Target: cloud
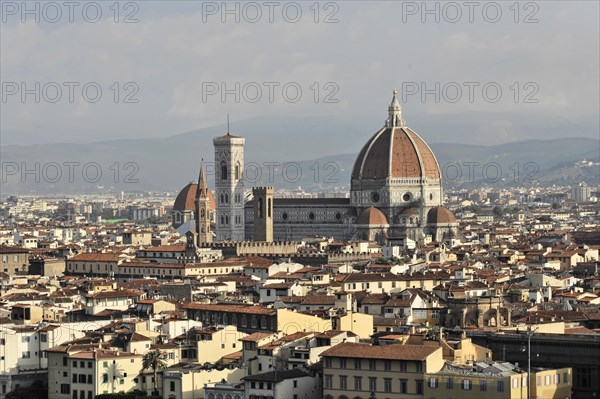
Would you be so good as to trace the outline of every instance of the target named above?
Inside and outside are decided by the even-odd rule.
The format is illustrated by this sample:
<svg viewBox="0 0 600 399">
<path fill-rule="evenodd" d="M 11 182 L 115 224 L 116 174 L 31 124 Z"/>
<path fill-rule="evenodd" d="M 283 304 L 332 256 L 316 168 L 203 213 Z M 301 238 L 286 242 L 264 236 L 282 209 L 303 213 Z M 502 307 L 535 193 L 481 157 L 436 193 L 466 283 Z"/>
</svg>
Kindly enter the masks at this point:
<svg viewBox="0 0 600 399">
<path fill-rule="evenodd" d="M 599 71 L 598 2 L 538 2 L 537 23 L 521 23 L 528 10 L 522 9 L 517 24 L 507 2 L 501 22 L 489 23 L 475 12 L 475 22 L 421 22 L 421 15 L 407 16 L 402 4 L 383 2 L 337 2 L 337 9 L 319 9 L 318 19 L 308 3 L 302 3 L 302 19 L 296 23 L 287 22 L 278 9 L 274 21 L 249 22 L 221 22 L 221 15 L 207 17 L 200 3 L 187 2 L 139 3 L 138 24 L 114 23 L 109 15 L 95 24 L 79 20 L 74 23 L 22 23 L 15 18 L 1 25 L 2 82 L 97 82 L 103 89 L 102 102 L 90 103 L 78 96 L 75 101 L 54 103 L 10 100 L 2 104 L 2 144 L 98 140 L 126 137 L 162 137 L 223 122 L 224 114 L 233 113 L 237 119 L 274 115 L 332 115 L 349 120 L 372 120 L 379 125 L 384 117 L 391 89 L 412 81 L 429 87 L 454 82 L 498 83 L 503 89 L 502 101 L 489 102 L 479 94 L 475 101 L 435 101 L 435 96 L 412 95 L 405 106 L 408 119 L 427 129 L 437 127 L 428 120 L 430 115 L 452 115 L 456 124 L 478 113 L 515 113 L 511 131 L 524 131 L 520 121 L 559 115 L 585 128 L 565 134 L 594 136 L 599 128 L 597 122 Z M 300 84 L 303 90 L 302 101 L 288 102 L 280 92 L 272 103 L 265 94 L 256 103 L 230 96 L 225 100 L 204 101 L 202 91 L 204 82 L 235 84 L 274 82 Z M 479 133 L 483 140 L 494 142 L 511 139 L 504 125 L 492 121 Z M 122 102 L 130 92 L 122 88 L 128 81 L 137 84 L 136 104 Z M 327 82 L 336 83 L 335 103 L 324 103 Z M 531 91 L 524 85 L 535 82 L 539 101 L 533 104 L 523 101 Z M 329 24 L 321 22 L 331 12 L 338 22 Z M 119 101 L 114 102 L 114 82 L 119 83 Z M 454 127 L 458 130 L 472 128 L 469 123 Z M 319 89 L 317 102 L 312 85 Z"/>
</svg>

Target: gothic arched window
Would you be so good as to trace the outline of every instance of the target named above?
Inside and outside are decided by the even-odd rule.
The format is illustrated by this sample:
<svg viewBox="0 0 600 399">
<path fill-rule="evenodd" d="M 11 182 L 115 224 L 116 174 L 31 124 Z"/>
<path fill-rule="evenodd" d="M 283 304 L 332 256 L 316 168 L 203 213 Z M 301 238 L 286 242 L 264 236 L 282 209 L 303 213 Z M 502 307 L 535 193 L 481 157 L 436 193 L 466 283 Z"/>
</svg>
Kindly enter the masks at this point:
<svg viewBox="0 0 600 399">
<path fill-rule="evenodd" d="M 272 200 L 270 197 L 268 200 L 268 210 L 267 215 L 270 219 L 271 216 L 272 210 Z"/>
<path fill-rule="evenodd" d="M 263 216 L 263 200 L 264 199 L 260 198 L 258 200 L 258 213 L 257 217 L 260 218 L 264 217 Z"/>
<path fill-rule="evenodd" d="M 221 180 L 227 180 L 228 171 L 226 162 L 225 161 L 221 161 L 220 166 L 221 164 Z"/>
<path fill-rule="evenodd" d="M 239 161 L 237 164 L 236 162 L 235 169 L 235 179 L 238 180 L 240 179 L 240 166 Z"/>
</svg>

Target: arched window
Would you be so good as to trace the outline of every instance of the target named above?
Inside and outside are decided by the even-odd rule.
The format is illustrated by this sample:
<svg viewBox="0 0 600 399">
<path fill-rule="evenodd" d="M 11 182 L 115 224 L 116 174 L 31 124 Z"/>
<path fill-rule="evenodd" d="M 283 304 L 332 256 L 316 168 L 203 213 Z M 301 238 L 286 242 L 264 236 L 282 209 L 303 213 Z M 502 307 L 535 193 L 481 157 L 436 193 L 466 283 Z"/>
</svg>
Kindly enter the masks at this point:
<svg viewBox="0 0 600 399">
<path fill-rule="evenodd" d="M 235 179 L 238 180 L 240 179 L 240 166 L 239 161 L 237 164 L 236 162 L 235 169 Z"/>
<path fill-rule="evenodd" d="M 268 200 L 268 213 L 267 215 L 270 219 L 272 212 L 272 200 L 270 197 Z"/>
<path fill-rule="evenodd" d="M 203 209 L 201 209 L 200 214 L 200 216 L 202 220 L 205 219 L 205 210 Z"/>
<path fill-rule="evenodd" d="M 221 225 L 224 225 L 225 223 L 225 219 L 223 215 L 221 215 L 220 219 Z"/>
<path fill-rule="evenodd" d="M 221 161 L 221 180 L 226 181 L 224 180 L 228 180 L 228 170 L 227 165 L 225 161 Z"/>
<path fill-rule="evenodd" d="M 225 193 L 225 203 L 228 204 L 229 202 L 229 198 L 227 193 Z"/>
<path fill-rule="evenodd" d="M 225 215 L 225 224 L 228 225 L 229 225 L 229 216 L 227 215 Z"/>
<path fill-rule="evenodd" d="M 258 200 L 258 213 L 257 217 L 260 218 L 264 217 L 263 216 L 263 200 L 264 199 L 260 198 Z"/>
<path fill-rule="evenodd" d="M 226 202 L 224 200 L 224 195 L 222 192 L 220 195 L 220 202 L 222 203 Z"/>
</svg>

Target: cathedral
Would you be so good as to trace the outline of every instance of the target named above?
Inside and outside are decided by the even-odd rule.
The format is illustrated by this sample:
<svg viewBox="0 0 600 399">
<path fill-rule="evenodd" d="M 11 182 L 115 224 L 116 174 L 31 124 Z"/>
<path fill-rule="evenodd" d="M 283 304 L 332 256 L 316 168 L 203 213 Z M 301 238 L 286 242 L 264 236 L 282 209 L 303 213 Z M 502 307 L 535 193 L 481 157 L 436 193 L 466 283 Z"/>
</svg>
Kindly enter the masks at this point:
<svg viewBox="0 0 600 399">
<path fill-rule="evenodd" d="M 249 200 L 244 194 L 244 151 L 245 139 L 228 133 L 213 139 L 215 154 L 215 194 L 208 189 L 203 165 L 197 184 L 188 184 L 177 196 L 172 212 L 173 226 L 196 231 L 198 245 L 205 245 L 213 241 L 299 241 L 311 236 L 332 237 L 339 241 L 370 240 L 385 245 L 403 244 L 407 238 L 418 242 L 429 235 L 433 241 L 446 241 L 459 236 L 458 223 L 452 212 L 443 206 L 443 192 L 441 171 L 435 155 L 425 141 L 407 125 L 402 115 L 401 106 L 394 91 L 384 126 L 374 133 L 363 146 L 353 166 L 349 198 L 318 198 L 304 199 L 276 198 L 272 187 L 255 187 Z"/>
</svg>

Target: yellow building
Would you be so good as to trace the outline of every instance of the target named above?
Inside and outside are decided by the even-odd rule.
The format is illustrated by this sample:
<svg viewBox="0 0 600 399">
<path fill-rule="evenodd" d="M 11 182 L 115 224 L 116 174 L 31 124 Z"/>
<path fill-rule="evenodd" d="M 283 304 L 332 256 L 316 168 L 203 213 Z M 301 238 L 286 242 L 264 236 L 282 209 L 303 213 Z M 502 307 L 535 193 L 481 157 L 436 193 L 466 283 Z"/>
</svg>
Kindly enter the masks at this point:
<svg viewBox="0 0 600 399">
<path fill-rule="evenodd" d="M 458 367 L 448 363 L 438 372 L 425 374 L 425 399 L 450 399 L 454 398 L 471 399 L 493 398 L 498 399 L 527 399 L 527 387 L 528 381 L 527 372 L 510 363 L 504 362 L 478 362 L 469 367 Z M 572 381 L 570 368 L 551 370 L 538 370 L 532 373 L 530 399 L 562 399 L 571 397 L 571 391 Z"/>
<path fill-rule="evenodd" d="M 323 363 L 323 399 L 366 398 L 373 396 L 378 398 L 401 399 L 408 398 L 424 398 L 425 386 L 424 374 L 438 372 L 443 366 L 442 349 L 438 347 L 419 345 L 402 345 L 396 344 L 377 346 L 367 344 L 349 343 L 341 343 L 322 353 Z"/>
<path fill-rule="evenodd" d="M 242 350 L 242 344 L 239 340 L 249 335 L 240 331 L 234 326 L 226 326 L 223 328 L 208 327 L 196 332 L 197 346 L 197 361 L 201 363 L 217 363 L 222 357 Z"/>
</svg>

